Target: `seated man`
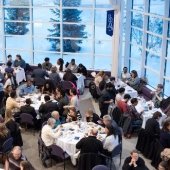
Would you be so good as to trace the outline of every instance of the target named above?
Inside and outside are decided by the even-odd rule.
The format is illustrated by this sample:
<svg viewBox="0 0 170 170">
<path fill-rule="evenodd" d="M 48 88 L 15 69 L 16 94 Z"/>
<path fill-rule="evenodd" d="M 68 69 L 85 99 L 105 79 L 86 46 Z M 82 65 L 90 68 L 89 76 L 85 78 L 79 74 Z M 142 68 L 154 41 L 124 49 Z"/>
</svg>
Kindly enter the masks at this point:
<svg viewBox="0 0 170 170">
<path fill-rule="evenodd" d="M 43 126 L 41 133 L 41 137 L 45 145 L 46 146 L 48 147 L 54 144 L 55 143 L 55 139 L 59 137 L 61 135 L 61 131 L 57 130 L 58 131 L 54 131 L 53 129 L 55 125 L 56 121 L 54 118 L 49 118 L 46 125 Z"/>
<path fill-rule="evenodd" d="M 43 62 L 42 67 L 45 71 L 46 70 L 50 71 L 50 70 L 52 66 L 51 62 L 50 64 L 50 60 L 47 56 L 44 60 L 44 64 Z"/>
<path fill-rule="evenodd" d="M 58 106 L 57 102 L 52 102 L 54 101 L 50 100 L 50 96 L 49 95 L 45 95 L 44 98 L 45 103 L 42 103 L 39 108 L 39 113 L 41 113 L 43 118 L 45 119 L 49 118 L 46 116 L 49 116 L 47 115 L 53 111 L 58 111 Z"/>
<path fill-rule="evenodd" d="M 145 165 L 145 164 L 144 160 L 140 157 L 139 156 L 138 152 L 135 150 L 133 151 L 132 151 L 130 156 L 126 158 L 123 165 L 122 170 L 148 170 L 148 169 Z"/>
<path fill-rule="evenodd" d="M 20 112 L 23 113 L 27 113 L 31 115 L 33 115 L 31 116 L 35 119 L 33 120 L 36 120 L 37 113 L 36 112 L 34 108 L 35 107 L 30 106 L 32 102 L 30 98 L 26 99 L 26 105 L 20 107 Z"/>
<path fill-rule="evenodd" d="M 71 61 L 67 67 L 66 69 L 69 70 L 67 69 L 71 70 L 72 73 L 77 73 L 78 66 L 75 64 L 75 59 L 71 59 Z"/>
<path fill-rule="evenodd" d="M 5 170 L 16 170 L 20 169 L 20 163 L 23 161 L 27 160 L 25 156 L 22 155 L 22 151 L 20 147 L 19 146 L 15 146 L 9 154 L 5 162 Z"/>
<path fill-rule="evenodd" d="M 95 153 L 102 152 L 103 148 L 102 142 L 96 138 L 98 133 L 98 130 L 94 128 L 92 129 L 91 130 L 89 136 L 81 139 L 76 145 L 76 148 L 79 149 L 80 149 L 80 154 L 87 153 Z"/>
<path fill-rule="evenodd" d="M 32 84 L 31 80 L 27 80 L 26 84 L 23 85 L 20 90 L 19 95 L 21 96 L 34 93 L 36 90 L 35 86 Z"/>
<path fill-rule="evenodd" d="M 54 128 L 55 128 L 59 125 L 61 124 L 60 119 L 59 112 L 58 111 L 54 111 L 51 113 L 51 117 L 55 119 L 56 123 L 55 121 L 55 125 Z"/>
</svg>

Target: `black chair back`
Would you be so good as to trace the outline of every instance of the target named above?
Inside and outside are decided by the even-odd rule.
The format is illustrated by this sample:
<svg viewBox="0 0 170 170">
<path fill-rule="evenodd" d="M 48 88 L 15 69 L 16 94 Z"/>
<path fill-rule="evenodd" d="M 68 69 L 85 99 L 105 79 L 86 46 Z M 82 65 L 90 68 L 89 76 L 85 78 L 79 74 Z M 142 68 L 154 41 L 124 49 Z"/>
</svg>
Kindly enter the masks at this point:
<svg viewBox="0 0 170 170">
<path fill-rule="evenodd" d="M 25 123 L 30 125 L 34 125 L 34 123 L 33 118 L 34 120 L 33 116 L 27 113 L 22 113 L 20 116 L 21 119 L 21 123 Z"/>
<path fill-rule="evenodd" d="M 13 147 L 13 138 L 12 137 L 8 139 L 4 142 L 4 143 L 2 147 L 2 152 L 5 153 L 6 153 L 10 152 Z"/>
</svg>

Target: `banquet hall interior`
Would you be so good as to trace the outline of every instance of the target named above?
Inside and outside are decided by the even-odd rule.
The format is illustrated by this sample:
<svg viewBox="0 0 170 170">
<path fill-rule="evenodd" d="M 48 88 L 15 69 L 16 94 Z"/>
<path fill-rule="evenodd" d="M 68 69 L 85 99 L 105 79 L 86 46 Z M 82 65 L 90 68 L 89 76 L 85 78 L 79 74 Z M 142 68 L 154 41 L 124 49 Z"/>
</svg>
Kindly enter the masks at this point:
<svg viewBox="0 0 170 170">
<path fill-rule="evenodd" d="M 45 0 L 0 0 L 0 170 L 55 170 L 133 170 L 170 170 L 170 0 Z"/>
</svg>

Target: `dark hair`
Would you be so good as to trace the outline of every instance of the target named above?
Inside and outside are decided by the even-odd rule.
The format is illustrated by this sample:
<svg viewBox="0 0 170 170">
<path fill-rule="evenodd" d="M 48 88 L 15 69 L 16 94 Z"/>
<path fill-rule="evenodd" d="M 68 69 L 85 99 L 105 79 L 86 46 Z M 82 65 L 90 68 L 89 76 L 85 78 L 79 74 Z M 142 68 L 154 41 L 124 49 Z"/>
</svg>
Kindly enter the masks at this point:
<svg viewBox="0 0 170 170">
<path fill-rule="evenodd" d="M 124 99 L 131 99 L 131 96 L 129 94 L 125 94 L 124 97 Z"/>
<path fill-rule="evenodd" d="M 44 60 L 46 62 L 50 60 L 47 56 Z"/>
<path fill-rule="evenodd" d="M 32 102 L 30 98 L 27 98 L 26 100 L 26 104 L 30 105 Z"/>
<path fill-rule="evenodd" d="M 22 59 L 21 55 L 17 54 L 16 57 L 19 58 L 20 61 Z"/>
<path fill-rule="evenodd" d="M 44 98 L 45 102 L 50 100 L 50 96 L 49 95 L 45 95 Z"/>
<path fill-rule="evenodd" d="M 138 75 L 137 71 L 135 70 L 133 70 L 130 72 L 134 74 L 134 77 L 137 77 Z"/>
<path fill-rule="evenodd" d="M 11 86 L 12 88 L 12 85 L 10 85 L 8 84 L 5 89 L 7 89 Z"/>
<path fill-rule="evenodd" d="M 134 152 L 135 153 L 139 154 L 137 150 L 133 150 L 130 152 L 131 156 Z"/>
<path fill-rule="evenodd" d="M 158 84 L 157 87 L 163 89 L 163 85 L 162 84 Z"/>
<path fill-rule="evenodd" d="M 28 161 L 21 161 L 20 165 L 23 167 L 23 170 L 32 170 L 33 169 L 31 165 Z"/>
<path fill-rule="evenodd" d="M 11 67 L 12 66 L 12 62 L 10 61 L 8 61 L 7 64 L 8 67 Z"/>
<path fill-rule="evenodd" d="M 122 87 L 118 89 L 118 93 L 122 93 L 125 92 L 125 88 Z"/>
<path fill-rule="evenodd" d="M 11 73 L 7 73 L 7 77 L 10 78 L 12 77 L 12 74 Z"/>
<path fill-rule="evenodd" d="M 42 68 L 42 66 L 39 62 L 38 67 L 38 68 Z"/>
<path fill-rule="evenodd" d="M 14 89 L 10 94 L 11 99 L 12 98 L 15 98 L 16 96 L 16 91 Z"/>
<path fill-rule="evenodd" d="M 134 104 L 139 101 L 138 100 L 137 98 L 132 98 L 131 100 L 131 104 Z"/>
<path fill-rule="evenodd" d="M 105 128 L 107 128 L 109 132 L 107 135 L 107 136 L 114 135 L 116 138 L 116 132 L 115 128 L 111 125 L 106 125 Z"/>
<path fill-rule="evenodd" d="M 168 132 L 169 132 L 168 126 L 170 126 L 170 121 L 168 120 L 164 122 L 163 125 L 162 130 Z"/>
<path fill-rule="evenodd" d="M 114 86 L 110 81 L 108 84 L 107 82 L 105 88 L 113 88 Z"/>
<path fill-rule="evenodd" d="M 58 60 L 60 63 L 59 71 L 63 71 L 64 60 L 61 58 L 58 59 Z"/>
<path fill-rule="evenodd" d="M 129 69 L 126 67 L 126 66 L 122 68 L 124 69 Z"/>
<path fill-rule="evenodd" d="M 8 55 L 7 58 L 11 58 L 12 56 L 13 55 Z"/>
<path fill-rule="evenodd" d="M 115 81 L 115 77 L 110 77 L 110 81 Z"/>
<path fill-rule="evenodd" d="M 157 118 L 162 117 L 162 114 L 158 111 L 156 111 L 153 115 L 154 116 L 151 118 L 155 119 L 159 119 Z"/>
<path fill-rule="evenodd" d="M 75 88 L 71 88 L 70 91 L 74 94 L 72 95 L 77 95 L 77 90 Z"/>
<path fill-rule="evenodd" d="M 75 59 L 71 59 L 71 62 L 75 62 Z"/>
<path fill-rule="evenodd" d="M 44 86 L 43 86 L 45 91 L 48 90 L 51 94 L 53 91 L 54 90 L 55 90 L 52 80 L 49 79 L 45 81 Z M 49 86 L 47 89 L 46 85 L 47 83 Z"/>
</svg>

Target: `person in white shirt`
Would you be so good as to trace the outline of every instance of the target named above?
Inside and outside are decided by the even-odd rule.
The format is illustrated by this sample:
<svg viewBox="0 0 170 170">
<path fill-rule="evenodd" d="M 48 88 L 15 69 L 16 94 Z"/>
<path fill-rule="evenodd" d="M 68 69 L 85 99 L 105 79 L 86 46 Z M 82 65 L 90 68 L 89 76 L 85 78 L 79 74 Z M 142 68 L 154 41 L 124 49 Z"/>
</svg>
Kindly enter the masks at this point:
<svg viewBox="0 0 170 170">
<path fill-rule="evenodd" d="M 54 118 L 49 118 L 46 125 L 43 126 L 41 134 L 41 137 L 44 143 L 47 147 L 53 145 L 54 143 L 56 138 L 57 138 L 61 135 L 61 131 L 60 131 L 57 129 L 56 133 L 54 129 L 53 129 L 55 125 L 56 121 Z"/>
<path fill-rule="evenodd" d="M 107 135 L 105 139 L 103 144 L 104 154 L 108 156 L 111 156 L 113 149 L 119 144 L 118 135 L 116 134 L 116 130 L 112 125 L 108 125 L 106 126 L 105 127 L 105 132 Z"/>
<path fill-rule="evenodd" d="M 123 82 L 127 82 L 125 81 L 131 78 L 129 77 L 131 77 L 129 71 L 128 73 L 128 68 L 126 67 L 124 67 L 122 73 L 121 74 L 121 78 Z"/>
<path fill-rule="evenodd" d="M 122 87 L 118 89 L 118 93 L 116 94 L 115 101 L 115 105 L 117 106 L 118 101 L 123 100 L 125 91 L 125 88 Z"/>
</svg>

